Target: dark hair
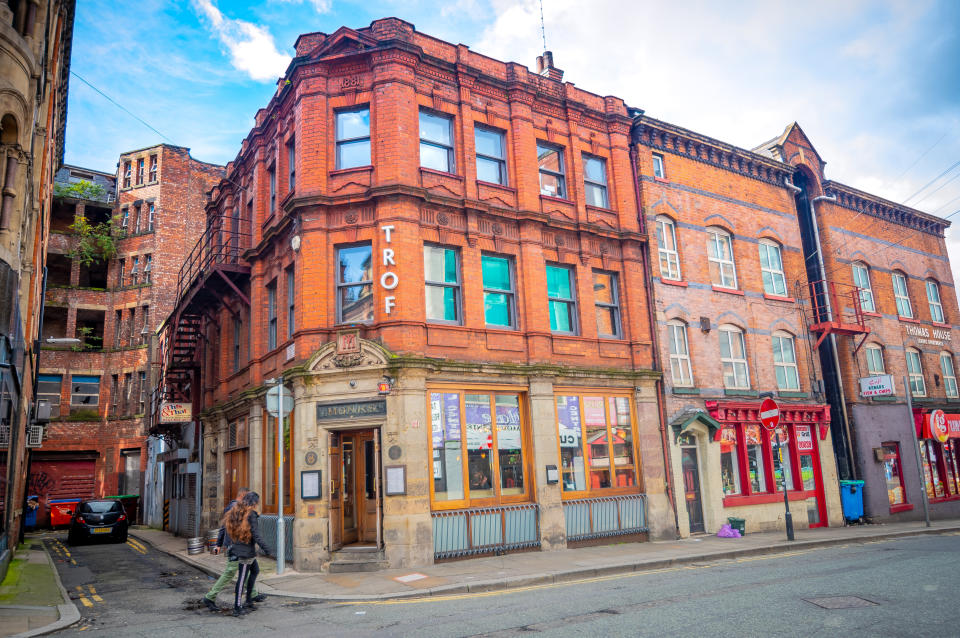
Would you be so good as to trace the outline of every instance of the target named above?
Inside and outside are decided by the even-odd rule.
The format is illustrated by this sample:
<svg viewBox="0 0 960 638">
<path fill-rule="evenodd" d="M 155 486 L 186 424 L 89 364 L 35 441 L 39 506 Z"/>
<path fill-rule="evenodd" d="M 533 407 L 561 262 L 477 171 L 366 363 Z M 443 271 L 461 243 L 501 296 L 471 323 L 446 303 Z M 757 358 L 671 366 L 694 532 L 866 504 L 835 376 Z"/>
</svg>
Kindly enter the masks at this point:
<svg viewBox="0 0 960 638">
<path fill-rule="evenodd" d="M 242 498 L 242 504 L 247 507 L 251 509 L 255 508 L 259 504 L 260 500 L 259 494 L 255 492 L 251 491 L 247 491 Z"/>
</svg>

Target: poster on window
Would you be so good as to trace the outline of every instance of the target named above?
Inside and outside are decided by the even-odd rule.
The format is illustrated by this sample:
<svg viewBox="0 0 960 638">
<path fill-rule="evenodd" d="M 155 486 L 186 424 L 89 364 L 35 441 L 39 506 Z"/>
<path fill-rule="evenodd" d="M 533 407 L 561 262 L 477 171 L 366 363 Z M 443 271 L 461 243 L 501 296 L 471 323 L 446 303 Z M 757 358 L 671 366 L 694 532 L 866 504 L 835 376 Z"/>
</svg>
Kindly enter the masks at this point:
<svg viewBox="0 0 960 638">
<path fill-rule="evenodd" d="M 432 393 L 430 403 L 433 448 L 442 448 L 444 441 L 444 433 L 442 399 L 442 395 L 438 393 Z"/>
<path fill-rule="evenodd" d="M 797 450 L 800 452 L 808 452 L 813 450 L 813 443 L 812 434 L 810 426 L 796 426 L 795 431 L 797 439 Z"/>
<path fill-rule="evenodd" d="M 610 399 L 611 407 L 611 413 L 616 415 L 614 424 L 617 425 L 625 426 L 630 424 L 630 415 L 629 400 L 625 397 L 613 397 Z"/>
<path fill-rule="evenodd" d="M 580 443 L 581 429 L 579 407 L 579 398 L 575 396 L 557 396 L 557 409 L 559 428 L 559 434 L 560 446 L 563 448 L 580 448 Z"/>
<path fill-rule="evenodd" d="M 466 402 L 465 407 L 465 423 L 468 450 L 492 449 L 492 425 L 489 402 L 479 403 Z"/>
<path fill-rule="evenodd" d="M 515 405 L 496 405 L 497 432 L 497 445 L 500 450 L 515 450 L 521 448 L 521 430 L 519 406 Z"/>
<path fill-rule="evenodd" d="M 728 452 L 733 449 L 737 441 L 736 429 L 732 427 L 724 427 L 721 431 L 720 443 L 721 443 L 721 452 Z"/>
<path fill-rule="evenodd" d="M 583 397 L 584 417 L 584 421 L 587 427 L 602 427 L 606 425 L 603 402 L 602 397 Z"/>
<path fill-rule="evenodd" d="M 786 427 L 782 426 L 778 426 L 776 429 L 776 434 L 777 435 L 771 436 L 771 440 L 773 444 L 776 444 L 776 436 L 779 435 L 779 440 L 781 445 L 786 446 L 789 442 L 789 435 Z"/>
<path fill-rule="evenodd" d="M 762 444 L 762 438 L 760 430 L 760 426 L 756 425 L 744 426 L 744 437 L 746 445 L 758 445 Z"/>
<path fill-rule="evenodd" d="M 444 393 L 443 396 L 444 403 L 443 408 L 445 431 L 445 437 L 447 441 L 457 441 L 461 440 L 460 423 L 461 425 L 460 412 L 459 395 L 455 393 Z"/>
</svg>

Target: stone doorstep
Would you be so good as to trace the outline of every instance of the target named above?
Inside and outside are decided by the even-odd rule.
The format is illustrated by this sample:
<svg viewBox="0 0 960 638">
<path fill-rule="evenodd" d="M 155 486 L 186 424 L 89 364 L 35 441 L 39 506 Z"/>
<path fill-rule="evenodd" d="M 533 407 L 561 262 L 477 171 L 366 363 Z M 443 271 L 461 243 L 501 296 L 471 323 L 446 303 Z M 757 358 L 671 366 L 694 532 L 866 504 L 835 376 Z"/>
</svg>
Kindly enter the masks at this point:
<svg viewBox="0 0 960 638">
<path fill-rule="evenodd" d="M 356 574 L 357 577 L 375 578 L 379 575 L 381 593 L 367 594 L 325 594 L 276 588 L 264 581 L 263 591 L 271 595 L 332 601 L 364 601 L 504 590 L 527 586 L 555 584 L 583 578 L 660 569 L 678 565 L 707 562 L 767 554 L 848 544 L 859 544 L 878 540 L 930 534 L 937 534 L 960 531 L 960 521 L 951 521 L 942 526 L 894 529 L 859 535 L 832 535 L 828 538 L 795 541 L 791 543 L 785 540 L 763 543 L 756 546 L 703 551 L 671 556 L 632 557 L 625 562 L 570 569 L 549 569 L 527 574 L 502 575 L 492 578 L 468 574 L 490 574 L 490 570 L 465 570 L 461 574 L 445 575 L 427 574 L 432 577 L 464 581 L 422 589 L 413 589 L 402 591 L 384 591 L 386 584 L 395 585 L 386 573 Z M 301 574 L 288 570 L 282 575 L 272 577 L 284 580 L 281 585 L 294 587 L 299 579 L 312 590 L 320 586 L 337 587 L 333 583 L 325 582 L 324 574 Z M 157 548 L 201 569 L 214 576 L 219 576 L 220 568 L 214 569 L 183 553 L 167 551 L 145 538 L 141 538 Z M 377 588 L 376 580 L 358 585 L 358 589 Z M 430 571 L 431 567 L 389 571 L 405 572 Z M 691 545 L 683 548 L 701 549 Z"/>
</svg>

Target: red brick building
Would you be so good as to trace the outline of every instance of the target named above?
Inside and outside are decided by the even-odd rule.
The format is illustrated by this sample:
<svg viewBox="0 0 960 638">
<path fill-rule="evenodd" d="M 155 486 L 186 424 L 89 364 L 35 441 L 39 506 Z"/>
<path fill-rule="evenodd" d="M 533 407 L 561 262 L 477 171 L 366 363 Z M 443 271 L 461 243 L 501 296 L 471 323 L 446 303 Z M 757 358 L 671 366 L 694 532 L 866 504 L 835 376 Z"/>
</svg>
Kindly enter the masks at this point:
<svg viewBox="0 0 960 638">
<path fill-rule="evenodd" d="M 352 569 L 363 555 L 393 566 L 429 563 L 436 559 L 523 548 L 555 549 L 591 540 L 673 536 L 675 520 L 665 487 L 664 438 L 659 425 L 648 303 L 645 224 L 638 214 L 629 148 L 630 117 L 621 99 L 594 95 L 565 82 L 547 52 L 537 73 L 422 34 L 401 19 L 383 19 L 364 29 L 305 34 L 297 40 L 294 60 L 212 196 L 206 233 L 188 260 L 164 340 L 165 400 L 188 403 L 203 422 L 203 513 L 211 526 L 239 484 L 262 493 L 265 525 L 274 525 L 278 509 L 276 423 L 263 409 L 268 380 L 282 376 L 296 397 L 291 426 L 285 429 L 284 511 L 292 520 L 291 551 L 297 570 Z"/>
<path fill-rule="evenodd" d="M 146 468 L 147 410 L 153 356 L 150 346 L 157 327 L 173 307 L 179 270 L 193 240 L 203 231 L 205 194 L 223 176 L 223 167 L 193 160 L 188 149 L 165 144 L 121 154 L 116 175 L 67 166 L 57 176 L 62 188 L 52 210 L 43 329 L 44 343 L 38 378 L 38 398 L 51 403 L 51 422 L 46 426 L 41 446 L 32 452 L 28 491 L 41 497 L 41 526 L 47 522 L 49 500 L 142 493 L 142 471 Z M 79 254 L 74 219 L 82 215 L 91 225 L 113 221 L 116 254 L 106 259 L 83 260 Z M 101 186 L 102 193 L 89 195 L 66 188 L 81 181 Z M 78 338 L 79 344 L 65 345 L 45 341 Z"/>
<path fill-rule="evenodd" d="M 642 209 L 650 232 L 659 355 L 663 372 L 664 420 L 670 431 L 670 456 L 680 535 L 715 531 L 731 517 L 744 518 L 749 531 L 784 527 L 782 480 L 786 476 L 795 528 L 842 523 L 830 426 L 831 414 L 819 385 L 821 374 L 805 312 L 807 282 L 790 165 L 635 112 L 633 134 Z M 781 409 L 781 426 L 776 434 L 761 427 L 759 414 L 762 392 L 772 392 Z"/>
<path fill-rule="evenodd" d="M 960 398 L 956 378 L 956 352 L 960 312 L 943 232 L 950 222 L 826 179 L 823 160 L 798 125 L 794 125 L 758 150 L 796 166 L 799 209 L 806 211 L 805 252 L 822 255 L 822 262 L 811 258 L 809 266 L 824 273 L 815 277 L 835 282 L 826 319 L 838 323 L 861 323 L 869 330 L 837 335 L 836 349 L 825 349 L 824 356 L 835 356 L 835 373 L 823 375 L 827 386 L 835 385 L 850 423 L 850 455 L 856 462 L 857 478 L 864 480 L 865 515 L 876 520 L 922 518 L 922 491 L 928 493 L 931 517 L 951 518 L 960 514 Z M 923 482 L 919 478 L 912 427 L 919 438 Z"/>
</svg>

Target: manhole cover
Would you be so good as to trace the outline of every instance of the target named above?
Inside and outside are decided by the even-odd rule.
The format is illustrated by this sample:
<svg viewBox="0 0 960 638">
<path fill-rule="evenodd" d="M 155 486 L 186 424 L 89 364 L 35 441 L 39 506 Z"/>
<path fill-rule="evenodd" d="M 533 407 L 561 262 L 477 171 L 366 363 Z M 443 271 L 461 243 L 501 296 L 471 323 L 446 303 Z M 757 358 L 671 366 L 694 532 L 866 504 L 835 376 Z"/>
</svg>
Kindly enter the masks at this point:
<svg viewBox="0 0 960 638">
<path fill-rule="evenodd" d="M 805 599 L 806 601 L 825 609 L 842 609 L 866 607 L 878 605 L 877 603 L 855 596 L 833 596 L 829 597 L 824 597 Z"/>
</svg>

